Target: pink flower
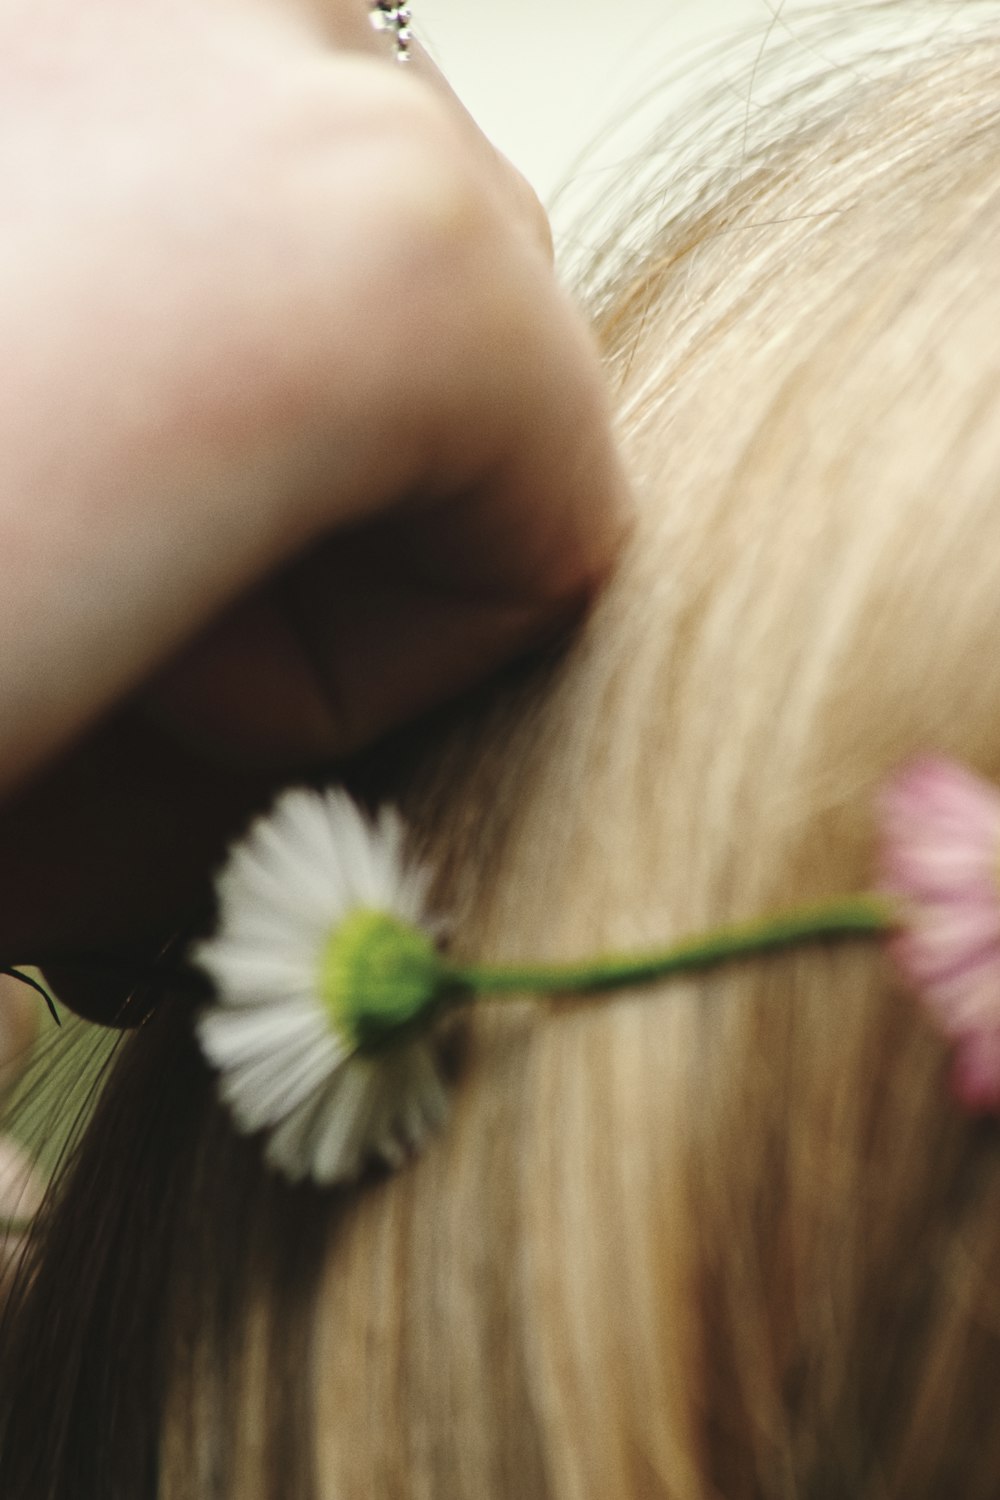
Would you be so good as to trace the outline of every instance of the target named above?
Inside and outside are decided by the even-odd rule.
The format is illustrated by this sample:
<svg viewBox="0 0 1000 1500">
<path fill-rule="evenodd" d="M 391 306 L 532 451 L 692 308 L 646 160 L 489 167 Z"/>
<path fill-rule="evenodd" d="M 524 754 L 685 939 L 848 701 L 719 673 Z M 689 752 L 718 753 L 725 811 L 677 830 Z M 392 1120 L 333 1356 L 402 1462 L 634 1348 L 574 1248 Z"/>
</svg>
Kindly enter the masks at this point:
<svg viewBox="0 0 1000 1500">
<path fill-rule="evenodd" d="M 891 778 L 883 794 L 880 888 L 901 906 L 901 927 L 890 941 L 890 952 L 940 1030 L 954 1044 L 953 1089 L 962 1106 L 973 1112 L 1000 1113 L 1000 790 L 948 759 L 926 756 L 908 764 Z"/>
</svg>

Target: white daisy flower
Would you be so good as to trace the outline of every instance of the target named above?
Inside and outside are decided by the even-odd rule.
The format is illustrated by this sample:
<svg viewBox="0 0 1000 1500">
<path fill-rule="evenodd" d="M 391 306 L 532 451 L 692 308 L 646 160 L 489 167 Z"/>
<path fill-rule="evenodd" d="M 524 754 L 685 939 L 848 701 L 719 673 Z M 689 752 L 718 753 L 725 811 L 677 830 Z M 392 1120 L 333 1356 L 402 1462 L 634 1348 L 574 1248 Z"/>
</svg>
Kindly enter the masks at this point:
<svg viewBox="0 0 1000 1500">
<path fill-rule="evenodd" d="M 199 1018 L 196 1029 L 203 1051 L 220 1073 L 220 1093 L 242 1133 L 267 1132 L 266 1159 L 293 1181 L 308 1177 L 327 1185 L 354 1179 L 371 1159 L 398 1166 L 444 1118 L 448 1101 L 425 1023 L 448 981 L 425 906 L 430 874 L 405 858 L 403 821 L 389 808 L 371 822 L 343 792 L 287 791 L 234 849 L 218 881 L 219 924 L 215 936 L 195 946 L 191 960 L 211 978 L 215 1001 Z"/>
</svg>

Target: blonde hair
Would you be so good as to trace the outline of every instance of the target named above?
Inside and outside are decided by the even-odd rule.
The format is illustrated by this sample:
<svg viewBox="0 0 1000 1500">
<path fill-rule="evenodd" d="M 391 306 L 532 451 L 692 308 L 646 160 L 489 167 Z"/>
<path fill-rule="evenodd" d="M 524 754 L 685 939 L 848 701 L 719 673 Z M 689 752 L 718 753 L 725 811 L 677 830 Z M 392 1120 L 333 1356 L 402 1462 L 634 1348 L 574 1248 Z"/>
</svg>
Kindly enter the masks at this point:
<svg viewBox="0 0 1000 1500">
<path fill-rule="evenodd" d="M 613 1000 L 478 1010 L 447 1040 L 456 1073 L 452 1124 L 407 1171 L 328 1198 L 264 1178 L 254 1144 L 232 1138 L 178 1014 L 162 1015 L 126 1049 L 48 1235 L 30 1297 L 7 1338 L 5 1495 L 390 1500 L 789 1500 L 977 1500 L 1000 1492 L 1000 1136 L 957 1115 L 943 1087 L 944 1054 L 871 945 L 849 945 L 770 958 Z M 595 289 L 595 305 L 640 504 L 636 531 L 616 577 L 564 658 L 497 690 L 443 734 L 396 788 L 456 921 L 455 946 L 483 957 L 547 957 L 655 941 L 799 900 L 863 888 L 870 878 L 873 794 L 886 770 L 913 751 L 936 747 L 1000 777 L 1000 355 L 999 17 L 984 5 L 980 28 L 837 100 L 660 226 L 641 258 Z M 44 1410 L 52 1467 L 24 1455 L 41 1437 Z"/>
</svg>

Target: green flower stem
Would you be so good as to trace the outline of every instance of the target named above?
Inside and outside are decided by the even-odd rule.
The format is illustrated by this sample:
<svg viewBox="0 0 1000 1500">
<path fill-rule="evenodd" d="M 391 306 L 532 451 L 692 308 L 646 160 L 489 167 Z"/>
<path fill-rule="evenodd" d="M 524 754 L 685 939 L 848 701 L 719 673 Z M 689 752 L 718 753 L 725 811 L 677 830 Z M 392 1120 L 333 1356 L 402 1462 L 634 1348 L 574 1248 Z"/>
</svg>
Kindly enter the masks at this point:
<svg viewBox="0 0 1000 1500">
<path fill-rule="evenodd" d="M 678 973 L 703 970 L 739 958 L 830 939 L 860 937 L 886 933 L 898 924 L 894 905 L 875 895 L 861 895 L 791 910 L 768 918 L 723 927 L 685 940 L 664 950 L 630 955 L 607 955 L 576 963 L 505 966 L 446 964 L 447 979 L 465 994 L 494 995 L 513 992 L 586 993 L 651 982 Z"/>
</svg>

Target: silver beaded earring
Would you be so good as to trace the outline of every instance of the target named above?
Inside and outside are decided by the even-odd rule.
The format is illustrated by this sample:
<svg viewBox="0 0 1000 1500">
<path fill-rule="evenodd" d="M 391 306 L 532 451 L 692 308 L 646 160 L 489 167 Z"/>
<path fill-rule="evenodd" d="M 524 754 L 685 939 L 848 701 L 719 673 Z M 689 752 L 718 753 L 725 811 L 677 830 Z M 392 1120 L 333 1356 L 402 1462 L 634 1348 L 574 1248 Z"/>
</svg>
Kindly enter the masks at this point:
<svg viewBox="0 0 1000 1500">
<path fill-rule="evenodd" d="M 413 44 L 415 39 L 412 27 L 412 12 L 406 4 L 395 3 L 395 0 L 374 0 L 370 7 L 370 18 L 373 26 L 378 30 L 389 32 L 394 35 L 397 61 L 402 65 L 411 62 Z"/>
</svg>

